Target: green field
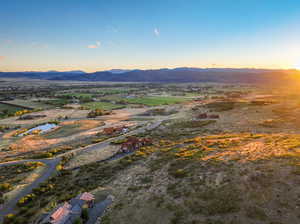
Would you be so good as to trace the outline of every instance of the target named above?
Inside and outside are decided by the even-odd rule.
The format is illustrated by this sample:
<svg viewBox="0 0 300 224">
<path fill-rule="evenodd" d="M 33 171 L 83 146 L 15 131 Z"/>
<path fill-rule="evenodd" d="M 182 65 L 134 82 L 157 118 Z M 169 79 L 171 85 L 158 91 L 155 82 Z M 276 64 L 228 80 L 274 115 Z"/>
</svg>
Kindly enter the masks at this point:
<svg viewBox="0 0 300 224">
<path fill-rule="evenodd" d="M 13 115 L 16 112 L 21 110 L 25 110 L 24 109 L 23 107 L 20 107 L 9 105 L 4 104 L 0 103 L 0 118 L 2 118 Z"/>
<path fill-rule="evenodd" d="M 53 108 L 53 106 L 43 103 L 41 99 L 40 101 L 35 100 L 31 100 L 15 99 L 16 100 L 8 101 L 7 102 L 12 104 L 19 105 L 21 107 L 29 107 L 35 109 L 48 109 Z"/>
<path fill-rule="evenodd" d="M 136 90 L 134 89 L 103 89 L 95 91 L 99 94 L 99 93 L 102 94 L 112 95 L 115 94 L 121 94 L 128 93 L 133 90 Z"/>
<path fill-rule="evenodd" d="M 42 102 L 45 103 L 45 104 L 57 107 L 60 107 L 65 105 L 69 103 L 69 100 L 67 99 L 50 99 L 52 100 L 47 100 Z"/>
<path fill-rule="evenodd" d="M 190 92 L 184 94 L 186 95 L 184 96 L 189 97 L 197 97 L 201 96 L 201 93 L 198 93 L 194 92 L 196 93 Z"/>
<path fill-rule="evenodd" d="M 89 93 L 70 93 L 72 92 L 68 93 L 58 94 L 57 96 L 73 97 L 80 98 L 92 98 L 93 94 Z"/>
<path fill-rule="evenodd" d="M 82 105 L 83 107 L 91 110 L 98 109 L 108 110 L 119 109 L 124 108 L 124 105 L 117 104 L 113 104 L 108 102 L 91 102 L 83 104 Z"/>
<path fill-rule="evenodd" d="M 125 99 L 128 103 L 137 104 L 141 104 L 149 106 L 153 106 L 166 105 L 174 104 L 184 102 L 189 100 L 185 98 L 175 97 L 140 97 L 142 98 L 137 98 Z"/>
<path fill-rule="evenodd" d="M 74 97 L 78 98 L 90 98 L 97 95 L 102 94 L 106 95 L 123 94 L 128 93 L 136 89 L 119 89 L 105 88 L 103 89 L 93 89 L 88 92 L 71 92 L 59 93 L 55 95 L 58 96 Z"/>
</svg>

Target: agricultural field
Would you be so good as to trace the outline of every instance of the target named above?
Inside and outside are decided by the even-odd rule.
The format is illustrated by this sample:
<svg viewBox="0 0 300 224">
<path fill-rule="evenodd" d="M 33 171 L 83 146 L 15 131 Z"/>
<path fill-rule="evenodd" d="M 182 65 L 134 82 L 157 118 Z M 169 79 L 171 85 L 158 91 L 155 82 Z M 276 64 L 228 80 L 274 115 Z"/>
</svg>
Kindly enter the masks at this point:
<svg viewBox="0 0 300 224">
<path fill-rule="evenodd" d="M 120 109 L 126 107 L 123 105 L 119 104 L 115 104 L 107 102 L 90 102 L 88 103 L 82 104 L 81 106 L 85 109 L 93 110 L 97 109 L 108 110 Z"/>
<path fill-rule="evenodd" d="M 24 109 L 24 108 L 19 106 L 9 105 L 1 103 L 0 104 L 0 118 L 3 118 L 14 115 L 17 111 L 25 110 Z"/>
<path fill-rule="evenodd" d="M 188 99 L 175 97 L 162 97 L 154 96 L 152 97 L 146 97 L 128 98 L 124 100 L 127 102 L 133 104 L 140 104 L 148 106 L 153 106 L 168 105 L 180 103 L 188 101 Z"/>
<path fill-rule="evenodd" d="M 28 107 L 34 109 L 49 109 L 54 107 L 45 103 L 43 103 L 43 101 L 47 101 L 47 99 L 42 98 L 44 99 L 27 99 L 25 100 L 21 99 L 17 99 L 10 101 L 4 101 L 7 103 L 18 105 L 22 107 Z"/>
</svg>

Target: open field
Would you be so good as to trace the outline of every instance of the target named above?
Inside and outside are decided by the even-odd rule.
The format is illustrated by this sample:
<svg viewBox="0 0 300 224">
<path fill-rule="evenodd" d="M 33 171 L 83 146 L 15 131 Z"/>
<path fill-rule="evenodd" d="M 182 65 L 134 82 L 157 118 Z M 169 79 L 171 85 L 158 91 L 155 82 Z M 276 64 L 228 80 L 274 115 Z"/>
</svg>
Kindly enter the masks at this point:
<svg viewBox="0 0 300 224">
<path fill-rule="evenodd" d="M 82 104 L 82 108 L 83 107 L 90 110 L 99 109 L 107 110 L 120 109 L 126 107 L 123 105 L 110 103 L 108 102 L 92 102 L 88 103 Z"/>
<path fill-rule="evenodd" d="M 27 100 L 20 99 L 16 99 L 11 101 L 6 101 L 4 102 L 9 103 L 25 107 L 29 107 L 35 109 L 49 109 L 54 107 L 48 104 L 42 103 L 42 101 L 46 101 L 46 99 L 25 99 Z"/>
<path fill-rule="evenodd" d="M 188 101 L 188 100 L 184 98 L 170 97 L 164 97 L 152 96 L 154 97 L 150 97 L 132 98 L 128 98 L 124 101 L 126 101 L 133 104 L 140 104 L 150 106 L 168 105 L 173 104 L 184 102 Z"/>
<path fill-rule="evenodd" d="M 20 111 L 24 109 L 23 107 L 22 107 L 11 105 L 0 103 L 0 118 L 4 118 L 8 116 L 14 115 L 17 111 Z"/>
<path fill-rule="evenodd" d="M 299 217 L 297 196 L 300 192 L 295 186 L 299 183 L 300 115 L 300 96 L 296 89 L 271 89 L 255 86 L 208 84 L 114 84 L 109 85 L 91 83 L 87 84 L 73 83 L 72 88 L 62 83 L 46 90 L 49 97 L 42 98 L 41 93 L 37 91 L 43 105 L 47 101 L 57 102 L 39 111 L 30 113 L 29 119 L 20 119 L 18 115 L 0 119 L 1 132 L 0 157 L 2 161 L 22 160 L 41 161 L 47 165 L 29 171 L 22 168 L 15 168 L 16 164 L 8 165 L 11 169 L 0 168 L 5 175 L 0 175 L 1 181 L 9 183 L 5 191 L 6 201 L 1 200 L 6 211 L 16 215 L 11 217 L 6 217 L 5 222 L 16 224 L 32 223 L 61 203 L 66 201 L 84 191 L 94 192 L 103 201 L 108 194 L 115 198 L 110 208 L 101 219 L 104 224 L 134 223 L 199 224 L 241 224 L 299 223 Z M 48 122 L 53 122 L 58 126 L 45 133 L 37 132 L 23 136 L 17 134 Z M 144 138 L 152 143 L 140 145 L 126 153 L 121 150 L 131 138 L 139 141 Z M 88 118 L 88 113 L 96 109 L 111 111 L 110 114 Z M 21 104 L 22 99 L 17 96 L 13 101 Z M 28 190 L 29 194 L 22 195 L 22 189 Z M 34 185 L 36 180 L 43 180 L 41 184 Z M 31 179 L 24 178 L 29 172 Z M 11 205 L 15 198 L 20 200 Z M 33 106 L 34 101 L 30 101 L 28 105 Z M 46 87 L 42 84 L 34 88 Z M 149 93 L 144 90 L 149 86 Z"/>
</svg>

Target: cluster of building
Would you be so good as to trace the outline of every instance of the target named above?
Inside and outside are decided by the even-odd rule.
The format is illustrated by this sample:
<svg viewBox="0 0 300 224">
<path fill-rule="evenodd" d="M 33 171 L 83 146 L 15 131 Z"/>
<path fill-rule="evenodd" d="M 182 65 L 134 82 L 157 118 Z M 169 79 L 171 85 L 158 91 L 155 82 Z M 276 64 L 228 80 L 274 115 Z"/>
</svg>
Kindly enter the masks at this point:
<svg viewBox="0 0 300 224">
<path fill-rule="evenodd" d="M 129 136 L 126 141 L 121 144 L 121 147 L 119 152 L 123 153 L 127 153 L 138 149 L 143 146 L 147 145 L 151 145 L 152 144 L 152 140 L 148 138 L 138 138 L 133 136 Z"/>
<path fill-rule="evenodd" d="M 58 207 L 51 213 L 50 213 L 44 218 L 42 220 L 39 224 L 73 224 L 77 219 L 81 217 L 82 210 L 84 207 L 88 208 L 92 208 L 94 204 L 95 199 L 93 195 L 91 193 L 85 192 L 67 202 L 64 203 Z"/>
<path fill-rule="evenodd" d="M 127 126 L 118 126 L 116 127 L 112 127 L 104 128 L 103 130 L 104 134 L 108 135 L 119 134 L 124 134 L 128 132 L 129 130 Z"/>
</svg>

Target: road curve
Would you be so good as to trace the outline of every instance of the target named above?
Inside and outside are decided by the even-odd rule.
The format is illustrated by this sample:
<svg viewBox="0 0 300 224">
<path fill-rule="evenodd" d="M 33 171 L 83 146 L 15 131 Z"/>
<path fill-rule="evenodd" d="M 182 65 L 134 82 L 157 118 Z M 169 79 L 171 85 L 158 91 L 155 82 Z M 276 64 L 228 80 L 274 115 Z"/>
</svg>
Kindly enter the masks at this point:
<svg viewBox="0 0 300 224">
<path fill-rule="evenodd" d="M 46 159 L 36 160 L 27 160 L 8 162 L 0 164 L 0 166 L 4 166 L 18 164 L 26 162 L 41 162 L 45 164 L 47 166 L 40 177 L 38 177 L 35 181 L 28 185 L 17 194 L 14 198 L 7 202 L 1 207 L 0 214 L 0 223 L 3 222 L 3 219 L 5 215 L 9 214 L 14 212 L 14 209 L 18 201 L 23 197 L 31 193 L 33 189 L 38 187 L 40 183 L 44 182 L 45 181 L 55 172 L 56 172 L 56 167 L 59 163 L 61 159 L 59 158 L 55 158 L 50 160 Z"/>
<path fill-rule="evenodd" d="M 111 138 L 102 142 L 91 145 L 84 148 L 79 148 L 63 154 L 61 154 L 56 157 L 52 159 L 33 159 L 13 161 L 8 162 L 0 163 L 0 167 L 2 166 L 6 166 L 24 163 L 27 162 L 42 162 L 47 166 L 41 176 L 34 181 L 19 192 L 17 196 L 16 196 L 8 202 L 5 203 L 0 210 L 0 223 L 2 223 L 5 215 L 9 214 L 14 212 L 14 209 L 20 199 L 28 194 L 30 194 L 34 188 L 38 188 L 39 184 L 47 180 L 52 174 L 56 172 L 56 167 L 60 162 L 62 157 L 68 154 L 73 153 L 77 151 L 82 151 L 86 152 L 88 151 L 99 150 L 109 145 L 113 141 L 123 138 L 127 136 L 138 134 L 148 130 L 151 130 L 159 126 L 165 119 L 161 119 L 151 124 L 146 125 L 140 128 L 134 130 L 126 134 L 113 138 Z"/>
</svg>

